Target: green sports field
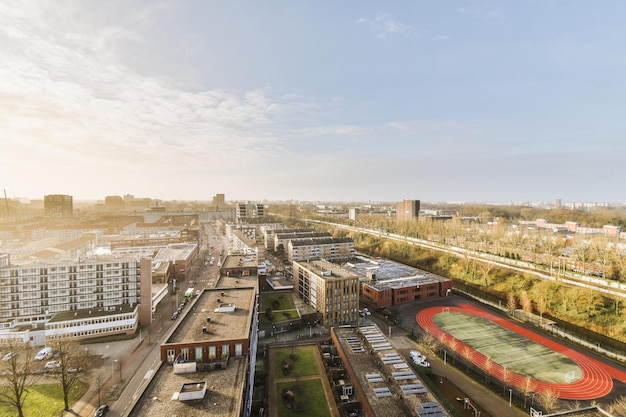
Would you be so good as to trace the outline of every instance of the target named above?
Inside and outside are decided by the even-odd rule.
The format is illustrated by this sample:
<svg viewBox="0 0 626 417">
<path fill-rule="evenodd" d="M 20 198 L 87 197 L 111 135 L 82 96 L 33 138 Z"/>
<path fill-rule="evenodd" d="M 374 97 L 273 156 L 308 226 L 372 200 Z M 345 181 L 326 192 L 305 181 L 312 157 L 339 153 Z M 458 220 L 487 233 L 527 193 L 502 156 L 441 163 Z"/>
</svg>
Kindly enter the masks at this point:
<svg viewBox="0 0 626 417">
<path fill-rule="evenodd" d="M 445 331 L 493 361 L 520 375 L 527 376 L 539 381 L 554 383 L 572 383 L 582 378 L 582 370 L 569 358 L 557 352 L 530 340 L 512 331 L 498 325 L 490 321 L 474 315 L 452 312 L 442 312 L 434 316 L 434 323 Z"/>
</svg>

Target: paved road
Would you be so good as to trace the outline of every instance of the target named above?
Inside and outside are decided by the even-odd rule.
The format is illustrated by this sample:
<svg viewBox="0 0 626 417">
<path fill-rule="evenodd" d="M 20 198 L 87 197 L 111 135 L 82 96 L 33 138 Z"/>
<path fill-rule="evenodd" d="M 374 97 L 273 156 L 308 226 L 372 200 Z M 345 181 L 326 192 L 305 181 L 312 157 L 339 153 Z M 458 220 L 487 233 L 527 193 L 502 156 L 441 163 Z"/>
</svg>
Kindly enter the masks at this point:
<svg viewBox="0 0 626 417">
<path fill-rule="evenodd" d="M 132 406 L 148 384 L 150 376 L 157 371 L 160 365 L 160 344 L 170 336 L 181 317 L 176 320 L 171 320 L 170 316 L 177 309 L 177 298 L 169 294 L 159 305 L 152 324 L 143 330 L 135 339 L 120 342 L 92 344 L 88 345 L 93 355 L 101 355 L 104 359 L 102 368 L 91 370 L 90 390 L 73 406 L 71 411 L 67 413 L 65 417 L 88 416 L 93 416 L 97 395 L 95 385 L 95 379 L 99 376 L 104 383 L 103 391 L 110 389 L 112 383 L 122 385 L 120 394 L 113 402 L 107 401 L 111 409 L 108 415 L 112 417 L 125 417 L 131 412 Z M 216 285 L 219 277 L 219 269 L 216 261 L 213 266 L 201 264 L 200 276 L 194 279 L 197 289 L 211 288 Z M 210 253 L 219 255 L 224 244 L 222 236 L 214 235 L 214 228 L 208 226 L 209 232 L 208 238 L 203 240 L 214 247 Z M 119 380 L 119 369 L 113 367 L 114 360 L 122 360 L 122 381 Z M 106 396 L 103 392 L 102 398 L 103 403 Z M 188 285 L 184 281 L 181 285 Z"/>
</svg>

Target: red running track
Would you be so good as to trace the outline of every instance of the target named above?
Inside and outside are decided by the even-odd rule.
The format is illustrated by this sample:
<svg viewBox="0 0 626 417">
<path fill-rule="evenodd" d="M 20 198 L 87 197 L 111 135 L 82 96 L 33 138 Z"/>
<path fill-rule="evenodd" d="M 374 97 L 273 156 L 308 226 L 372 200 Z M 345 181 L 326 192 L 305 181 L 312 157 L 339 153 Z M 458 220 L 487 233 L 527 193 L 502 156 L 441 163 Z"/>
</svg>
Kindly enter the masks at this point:
<svg viewBox="0 0 626 417">
<path fill-rule="evenodd" d="M 572 383 L 551 383 L 532 379 L 533 392 L 544 392 L 551 389 L 559 398 L 573 400 L 590 400 L 602 397 L 610 393 L 613 388 L 613 378 L 626 383 L 626 373 L 591 358 L 579 352 L 529 330 L 512 322 L 469 304 L 460 304 L 456 306 L 450 306 L 448 311 L 474 315 L 483 318 L 523 336 L 533 341 L 568 357 L 582 369 L 582 378 Z M 500 380 L 503 380 L 504 368 L 443 330 L 434 323 L 434 316 L 442 312 L 442 308 L 448 308 L 447 306 L 425 308 L 416 315 L 416 323 L 450 348 L 456 341 L 456 350 L 460 352 L 470 348 L 472 361 L 482 369 Z M 507 377 L 508 383 L 523 390 L 527 377 L 508 371 Z"/>
</svg>

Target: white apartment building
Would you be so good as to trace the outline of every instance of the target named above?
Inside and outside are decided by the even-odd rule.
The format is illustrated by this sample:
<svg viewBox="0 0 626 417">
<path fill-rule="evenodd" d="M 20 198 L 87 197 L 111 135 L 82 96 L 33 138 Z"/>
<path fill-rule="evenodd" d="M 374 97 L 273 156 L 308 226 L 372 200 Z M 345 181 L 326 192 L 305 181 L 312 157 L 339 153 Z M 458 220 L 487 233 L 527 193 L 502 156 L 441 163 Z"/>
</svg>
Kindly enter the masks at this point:
<svg viewBox="0 0 626 417">
<path fill-rule="evenodd" d="M 126 333 L 137 328 L 139 317 L 137 305 L 140 304 L 141 288 L 145 285 L 145 291 L 151 292 L 151 259 L 129 258 L 99 257 L 95 259 L 70 261 L 31 262 L 18 264 L 10 262 L 6 265 L 0 265 L 0 332 L 9 333 L 28 325 L 34 330 L 43 328 L 45 324 L 52 320 L 58 323 L 54 326 L 56 335 L 61 334 L 58 329 L 66 327 L 60 318 L 63 313 L 72 313 L 67 317 L 71 320 L 84 314 L 104 317 L 98 325 L 98 334 Z M 67 335 L 75 332 L 68 330 Z M 142 282 L 142 265 L 144 270 Z M 146 307 L 151 311 L 151 305 Z"/>
<path fill-rule="evenodd" d="M 306 262 L 293 262 L 293 279 L 295 291 L 304 302 L 316 310 L 324 326 L 331 326 L 358 321 L 359 295 L 359 280 L 358 276 L 332 263 L 321 260 Z"/>
<path fill-rule="evenodd" d="M 350 238 L 341 238 L 323 237 L 321 238 L 308 238 L 289 240 L 287 248 L 289 262 L 322 259 L 330 261 L 351 260 L 355 255 L 354 241 Z"/>
</svg>

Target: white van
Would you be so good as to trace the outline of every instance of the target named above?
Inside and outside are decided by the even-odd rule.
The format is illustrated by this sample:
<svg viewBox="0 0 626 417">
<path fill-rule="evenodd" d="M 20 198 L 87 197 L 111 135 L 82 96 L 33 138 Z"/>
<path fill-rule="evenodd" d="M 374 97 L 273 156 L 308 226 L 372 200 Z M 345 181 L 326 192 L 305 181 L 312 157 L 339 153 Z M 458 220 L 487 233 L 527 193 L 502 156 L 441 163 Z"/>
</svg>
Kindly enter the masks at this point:
<svg viewBox="0 0 626 417">
<path fill-rule="evenodd" d="M 36 354 L 35 359 L 36 360 L 40 361 L 46 358 L 52 354 L 52 348 L 50 347 L 46 347 L 42 349 Z"/>
</svg>

